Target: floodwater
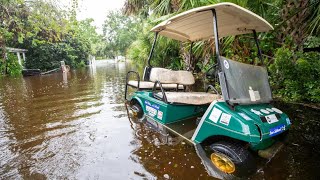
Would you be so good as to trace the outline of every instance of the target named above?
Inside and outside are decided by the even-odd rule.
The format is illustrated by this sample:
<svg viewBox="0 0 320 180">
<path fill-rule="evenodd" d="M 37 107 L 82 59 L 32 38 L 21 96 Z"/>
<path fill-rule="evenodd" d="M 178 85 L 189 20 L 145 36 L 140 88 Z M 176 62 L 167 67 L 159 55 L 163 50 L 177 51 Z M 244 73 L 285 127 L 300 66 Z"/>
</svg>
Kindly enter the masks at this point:
<svg viewBox="0 0 320 180">
<path fill-rule="evenodd" d="M 205 170 L 193 147 L 183 142 L 176 144 L 164 144 L 158 134 L 141 123 L 129 117 L 124 102 L 125 75 L 127 71 L 132 69 L 129 64 L 106 61 L 97 61 L 97 66 L 76 70 L 65 74 L 58 72 L 51 75 L 0 79 L 0 179 L 156 179 L 212 179 Z M 261 160 L 259 171 L 249 179 L 316 179 L 320 177 L 320 159 L 319 110 L 300 106 L 281 103 L 276 103 L 275 106 L 288 113 L 292 120 L 293 124 L 287 144 L 271 161 Z"/>
</svg>

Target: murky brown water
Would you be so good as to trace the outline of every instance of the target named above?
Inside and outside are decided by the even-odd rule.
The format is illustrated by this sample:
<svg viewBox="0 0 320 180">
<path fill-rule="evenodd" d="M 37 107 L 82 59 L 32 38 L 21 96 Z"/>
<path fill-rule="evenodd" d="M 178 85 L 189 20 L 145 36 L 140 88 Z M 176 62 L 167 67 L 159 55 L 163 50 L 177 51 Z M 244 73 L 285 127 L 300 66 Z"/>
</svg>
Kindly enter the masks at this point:
<svg viewBox="0 0 320 180">
<path fill-rule="evenodd" d="M 159 135 L 133 119 L 129 119 L 124 103 L 124 82 L 126 72 L 132 68 L 124 63 L 117 64 L 98 61 L 96 68 L 89 68 L 72 71 L 67 74 L 57 73 L 49 75 L 20 78 L 0 78 L 0 179 L 139 179 L 162 179 L 166 173 L 171 179 L 211 179 L 207 174 L 193 147 L 183 143 L 171 145 L 161 143 Z M 299 106 L 290 106 L 283 104 L 276 104 L 279 108 L 289 113 L 293 120 L 292 132 L 289 137 L 289 144 L 270 162 L 265 165 L 252 179 L 282 179 L 286 178 L 297 179 L 315 179 L 320 176 L 320 165 L 319 120 L 319 111 L 303 108 Z"/>
</svg>

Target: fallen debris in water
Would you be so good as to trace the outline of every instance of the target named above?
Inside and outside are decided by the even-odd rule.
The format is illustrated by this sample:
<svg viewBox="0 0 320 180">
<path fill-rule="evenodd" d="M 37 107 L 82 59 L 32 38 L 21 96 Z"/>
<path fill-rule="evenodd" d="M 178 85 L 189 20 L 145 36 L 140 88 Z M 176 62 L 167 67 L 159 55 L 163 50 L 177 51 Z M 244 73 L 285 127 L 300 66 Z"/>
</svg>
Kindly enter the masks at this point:
<svg viewBox="0 0 320 180">
<path fill-rule="evenodd" d="M 134 175 L 135 174 L 139 176 L 144 177 L 147 176 L 143 173 L 139 173 L 141 172 L 134 171 Z"/>
</svg>

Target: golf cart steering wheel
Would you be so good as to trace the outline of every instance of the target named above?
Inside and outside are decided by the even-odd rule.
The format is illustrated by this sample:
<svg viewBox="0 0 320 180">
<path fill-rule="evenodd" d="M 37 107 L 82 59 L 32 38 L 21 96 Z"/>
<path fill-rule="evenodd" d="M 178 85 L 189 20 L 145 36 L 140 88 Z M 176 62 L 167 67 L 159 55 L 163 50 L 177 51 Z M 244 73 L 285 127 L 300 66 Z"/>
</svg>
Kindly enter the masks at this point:
<svg viewBox="0 0 320 180">
<path fill-rule="evenodd" d="M 215 92 L 215 93 L 219 95 L 220 94 L 216 88 L 212 85 L 208 85 L 206 92 L 207 94 L 209 90 L 210 89 Z"/>
<path fill-rule="evenodd" d="M 219 65 L 217 64 L 215 64 L 209 68 L 206 73 L 206 78 L 211 79 L 215 79 L 217 74 L 217 68 L 215 68 Z"/>
</svg>

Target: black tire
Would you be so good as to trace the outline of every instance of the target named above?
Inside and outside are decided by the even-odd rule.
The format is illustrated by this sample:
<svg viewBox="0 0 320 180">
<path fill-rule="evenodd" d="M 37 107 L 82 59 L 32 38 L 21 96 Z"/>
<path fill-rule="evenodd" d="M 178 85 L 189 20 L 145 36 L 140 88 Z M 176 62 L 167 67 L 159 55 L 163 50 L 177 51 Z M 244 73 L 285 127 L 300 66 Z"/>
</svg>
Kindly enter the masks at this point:
<svg viewBox="0 0 320 180">
<path fill-rule="evenodd" d="M 248 150 L 244 148 L 242 144 L 237 142 L 231 142 L 219 141 L 221 142 L 213 143 L 210 147 L 211 151 L 210 155 L 211 154 L 215 153 L 222 154 L 228 158 L 232 161 L 235 167 L 235 170 L 231 173 L 227 173 L 222 171 L 213 163 L 212 163 L 215 168 L 219 171 L 220 171 L 221 175 L 225 177 L 231 175 L 238 177 L 245 177 L 249 175 L 251 175 L 255 173 L 257 168 L 256 165 L 255 160 L 251 154 Z M 211 159 L 210 156 L 209 159 Z"/>
<path fill-rule="evenodd" d="M 139 102 L 135 101 L 131 101 L 131 106 L 130 104 L 131 109 L 136 115 L 137 118 L 141 120 L 142 119 L 144 118 L 144 113 L 142 108 Z"/>
</svg>

